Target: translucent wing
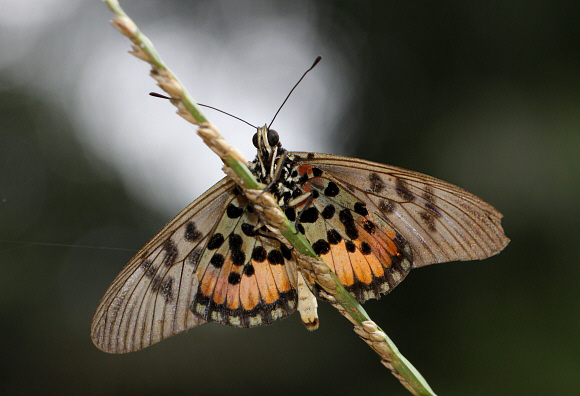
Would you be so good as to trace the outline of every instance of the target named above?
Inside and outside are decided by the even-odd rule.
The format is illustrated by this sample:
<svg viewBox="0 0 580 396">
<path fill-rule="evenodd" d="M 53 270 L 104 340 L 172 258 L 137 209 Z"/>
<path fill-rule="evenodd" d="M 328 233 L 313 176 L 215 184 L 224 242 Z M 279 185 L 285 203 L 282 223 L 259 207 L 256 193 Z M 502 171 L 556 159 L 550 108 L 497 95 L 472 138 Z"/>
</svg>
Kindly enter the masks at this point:
<svg viewBox="0 0 580 396">
<path fill-rule="evenodd" d="M 196 294 L 198 286 L 196 271 L 203 250 L 221 215 L 234 197 L 234 183 L 224 178 L 193 202 L 169 223 L 143 248 L 133 258 L 112 283 L 99 305 L 91 325 L 91 336 L 94 344 L 101 350 L 111 353 L 122 353 L 134 351 L 144 348 L 182 331 L 207 322 L 190 312 L 190 304 Z"/>
<path fill-rule="evenodd" d="M 415 268 L 430 264 L 449 261 L 482 259 L 498 253 L 506 246 L 509 240 L 504 234 L 501 224 L 501 214 L 493 207 L 474 195 L 454 185 L 420 173 L 363 160 L 319 153 L 292 152 L 298 165 L 309 166 L 322 170 L 327 181 L 332 181 L 342 190 L 347 190 L 365 205 L 367 210 L 390 226 L 406 240 L 412 249 L 412 267 Z"/>
</svg>

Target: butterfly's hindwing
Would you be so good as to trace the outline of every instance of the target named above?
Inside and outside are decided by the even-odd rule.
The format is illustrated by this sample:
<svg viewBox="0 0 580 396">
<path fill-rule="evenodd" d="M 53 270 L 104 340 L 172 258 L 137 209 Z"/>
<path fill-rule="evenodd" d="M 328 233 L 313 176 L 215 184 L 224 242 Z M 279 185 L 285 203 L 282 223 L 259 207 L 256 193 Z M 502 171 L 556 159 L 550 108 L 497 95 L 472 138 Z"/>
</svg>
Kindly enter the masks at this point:
<svg viewBox="0 0 580 396">
<path fill-rule="evenodd" d="M 296 208 L 298 227 L 309 241 L 316 252 L 333 271 L 345 287 L 358 301 L 363 302 L 389 292 L 402 281 L 411 269 L 412 255 L 411 248 L 403 237 L 383 219 L 375 213 L 369 212 L 366 207 L 366 203 L 360 200 L 338 181 L 318 168 L 303 165 L 296 168 L 301 181 L 300 187 L 305 194 L 310 194 L 311 199 L 304 201 Z"/>
<path fill-rule="evenodd" d="M 276 320 L 290 315 L 296 308 L 297 301 L 296 284 L 296 269 L 293 252 L 278 241 L 267 235 L 268 231 L 264 229 L 255 229 L 259 222 L 259 218 L 253 211 L 247 200 L 239 194 L 228 206 L 209 241 L 200 261 L 202 263 L 197 272 L 200 286 L 191 306 L 191 310 L 200 317 L 206 320 L 238 327 L 250 327 L 269 324 Z"/>
<path fill-rule="evenodd" d="M 207 322 L 190 312 L 189 306 L 197 291 L 197 279 L 196 270 L 199 264 L 201 252 L 217 220 L 216 214 L 222 212 L 233 197 L 234 183 L 224 178 L 186 208 L 160 231 L 127 265 L 112 283 L 99 305 L 94 317 L 91 329 L 91 336 L 94 344 L 102 350 L 111 353 L 122 353 L 139 350 L 187 329 Z"/>
</svg>

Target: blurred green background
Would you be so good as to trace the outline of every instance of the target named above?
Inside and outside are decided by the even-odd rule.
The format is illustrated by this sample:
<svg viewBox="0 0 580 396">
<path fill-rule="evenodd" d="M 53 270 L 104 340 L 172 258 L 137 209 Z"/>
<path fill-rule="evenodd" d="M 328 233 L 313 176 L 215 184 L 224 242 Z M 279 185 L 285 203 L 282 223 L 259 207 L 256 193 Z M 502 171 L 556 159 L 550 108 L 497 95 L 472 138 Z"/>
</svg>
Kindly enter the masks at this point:
<svg viewBox="0 0 580 396">
<path fill-rule="evenodd" d="M 576 1 L 439 2 L 255 1 L 156 1 L 121 1 L 195 97 L 260 125 L 270 119 L 292 85 L 319 53 L 324 59 L 299 87 L 275 124 L 287 149 L 330 151 L 421 171 L 459 185 L 489 201 L 504 214 L 504 227 L 512 242 L 500 255 L 481 262 L 441 264 L 416 270 L 391 294 L 364 307 L 440 395 L 577 394 L 580 387 L 579 330 L 580 246 L 580 3 Z M 155 88 L 147 67 L 125 53 L 129 42 L 108 25 L 111 14 L 102 2 L 65 0 L 1 0 L 0 31 L 0 354 L 2 362 L 0 394 L 320 394 L 408 394 L 352 331 L 351 325 L 327 304 L 320 304 L 320 330 L 309 334 L 296 315 L 267 327 L 243 331 L 209 323 L 134 354 L 107 355 L 93 347 L 88 333 L 92 316 L 106 288 L 132 255 L 174 215 L 219 178 L 219 160 L 203 160 L 195 153 L 209 152 L 167 103 L 147 96 Z M 242 150 L 253 159 L 250 128 L 208 112 L 226 137 L 248 141 Z"/>
</svg>

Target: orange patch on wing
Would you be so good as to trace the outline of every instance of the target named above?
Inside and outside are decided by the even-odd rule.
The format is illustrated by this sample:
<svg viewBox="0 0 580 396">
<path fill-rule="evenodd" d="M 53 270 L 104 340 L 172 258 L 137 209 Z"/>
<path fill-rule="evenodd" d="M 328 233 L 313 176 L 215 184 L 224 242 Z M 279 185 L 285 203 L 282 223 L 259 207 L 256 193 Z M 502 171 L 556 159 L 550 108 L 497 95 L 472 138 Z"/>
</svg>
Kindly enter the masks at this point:
<svg viewBox="0 0 580 396">
<path fill-rule="evenodd" d="M 394 240 L 396 237 L 396 233 L 394 229 L 390 227 L 387 226 L 382 229 L 381 230 L 386 234 L 389 239 Z"/>
<path fill-rule="evenodd" d="M 226 303 L 228 308 L 233 310 L 234 309 L 238 309 L 240 306 L 240 299 L 239 295 L 241 282 L 233 286 L 230 284 L 227 291 L 227 296 Z M 231 273 L 237 273 L 242 277 L 241 271 L 241 267 L 237 267 L 233 266 Z"/>
<path fill-rule="evenodd" d="M 372 272 L 373 276 L 377 277 L 381 277 L 385 275 L 384 274 L 383 264 L 379 258 L 374 253 L 369 255 L 364 256 Z M 389 267 L 391 262 L 391 258 L 387 256 L 388 261 L 388 265 L 386 265 L 387 269 Z"/>
<path fill-rule="evenodd" d="M 220 273 L 217 279 L 213 293 L 213 299 L 216 304 L 223 304 L 226 300 L 229 285 L 228 280 L 228 276 L 230 272 L 232 265 L 231 255 L 229 252 L 226 257 Z"/>
<path fill-rule="evenodd" d="M 260 300 L 260 293 L 255 275 L 249 276 L 243 274 L 240 284 L 240 300 L 242 305 L 245 310 L 250 310 L 254 308 L 259 304 Z"/>
<path fill-rule="evenodd" d="M 385 225 L 381 228 L 380 224 L 375 224 L 375 231 L 372 235 L 367 232 L 362 225 L 365 220 L 361 218 L 357 223 L 357 227 L 361 240 L 369 244 L 372 250 L 372 254 L 376 256 L 382 265 L 387 268 L 391 267 L 393 257 L 399 254 L 398 249 L 394 242 L 396 235 L 395 231 L 392 228 Z"/>
<path fill-rule="evenodd" d="M 369 266 L 369 264 L 365 256 L 361 253 L 359 249 L 356 249 L 354 253 L 350 253 L 351 265 L 353 269 L 354 274 L 358 280 L 366 284 L 370 284 L 372 280 L 372 272 Z M 360 241 L 359 240 L 355 241 L 356 247 L 360 247 Z"/>
<path fill-rule="evenodd" d="M 347 253 L 344 239 L 339 244 L 331 245 L 331 254 L 322 256 L 323 261 L 331 268 L 344 286 L 350 286 L 354 284 L 354 277 L 348 251 Z"/>
<path fill-rule="evenodd" d="M 285 265 L 272 265 L 271 268 L 273 277 L 278 291 L 283 292 L 287 292 L 291 290 L 292 286 L 286 272 Z"/>
<path fill-rule="evenodd" d="M 206 296 L 211 296 L 215 287 L 215 285 L 218 279 L 220 269 L 214 268 L 213 266 L 209 265 L 206 270 L 203 274 L 200 280 L 200 288 L 202 293 Z"/>
<path fill-rule="evenodd" d="M 270 269 L 270 264 L 266 261 L 259 263 L 253 260 L 251 261 L 254 266 L 256 279 L 258 284 L 259 291 L 263 301 L 268 304 L 271 304 L 275 302 L 279 299 L 279 295 L 277 290 L 275 284 L 274 278 Z"/>
<path fill-rule="evenodd" d="M 381 239 L 375 236 L 376 237 L 362 238 L 364 241 L 368 243 L 372 250 L 372 254 L 369 256 L 375 256 L 382 265 L 387 268 L 391 267 L 392 262 L 392 258 L 396 253 L 391 248 L 391 243 L 393 248 L 397 249 L 390 240 Z"/>
</svg>

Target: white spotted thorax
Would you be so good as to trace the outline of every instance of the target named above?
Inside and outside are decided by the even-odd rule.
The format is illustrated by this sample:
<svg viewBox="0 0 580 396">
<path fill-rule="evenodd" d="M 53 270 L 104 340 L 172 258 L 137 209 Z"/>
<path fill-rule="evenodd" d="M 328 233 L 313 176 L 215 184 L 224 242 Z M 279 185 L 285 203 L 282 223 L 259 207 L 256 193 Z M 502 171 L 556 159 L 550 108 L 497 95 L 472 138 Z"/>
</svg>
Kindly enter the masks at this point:
<svg viewBox="0 0 580 396">
<path fill-rule="evenodd" d="M 248 168 L 275 198 L 286 216 L 310 243 L 315 251 L 350 293 L 361 303 L 389 292 L 401 282 L 412 268 L 449 261 L 482 259 L 498 253 L 510 242 L 501 228 L 501 214 L 481 199 L 451 184 L 420 173 L 364 160 L 319 153 L 289 152 L 282 148 L 277 133 L 266 126 L 258 129 L 252 141 L 259 152 Z M 136 255 L 116 278 L 101 301 L 92 323 L 91 336 L 96 346 L 106 352 L 121 353 L 139 350 L 180 332 L 211 321 L 236 327 L 251 327 L 270 324 L 298 309 L 307 329 L 318 328 L 316 297 L 324 299 L 319 286 L 297 269 L 297 253 L 279 240 L 265 225 L 251 202 L 227 175 L 176 216 Z"/>
</svg>

